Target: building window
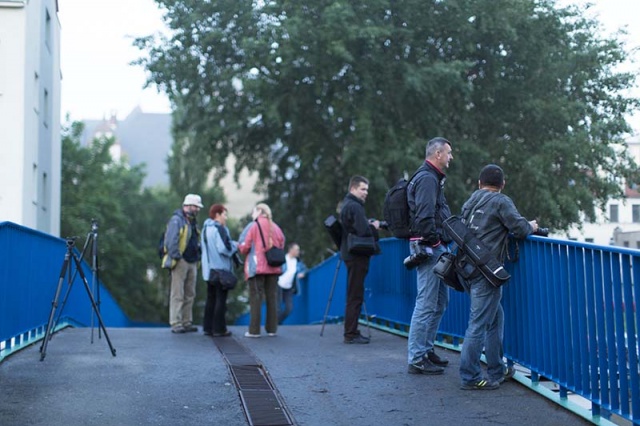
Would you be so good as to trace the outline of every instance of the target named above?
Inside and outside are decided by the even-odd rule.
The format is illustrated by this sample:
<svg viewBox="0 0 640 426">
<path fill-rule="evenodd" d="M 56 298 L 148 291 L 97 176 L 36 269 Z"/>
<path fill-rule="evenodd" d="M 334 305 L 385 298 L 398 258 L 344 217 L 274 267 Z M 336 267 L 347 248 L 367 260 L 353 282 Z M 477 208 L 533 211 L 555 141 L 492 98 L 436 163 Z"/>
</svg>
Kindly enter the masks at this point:
<svg viewBox="0 0 640 426">
<path fill-rule="evenodd" d="M 635 223 L 640 223 L 640 205 L 632 205 L 632 222 Z"/>
<path fill-rule="evenodd" d="M 618 209 L 618 205 L 616 204 L 612 204 L 611 206 L 610 204 L 609 217 L 609 221 L 613 223 L 615 223 L 619 222 Z"/>
<path fill-rule="evenodd" d="M 636 248 L 639 249 L 640 249 L 640 241 L 636 241 Z"/>
<path fill-rule="evenodd" d="M 48 90 L 44 89 L 43 111 L 43 123 L 46 128 L 48 128 L 49 121 L 50 117 L 49 116 L 50 112 L 49 99 L 49 95 Z"/>
<path fill-rule="evenodd" d="M 585 238 L 585 242 L 589 243 L 593 243 L 594 242 L 594 238 Z"/>
<path fill-rule="evenodd" d="M 45 44 L 50 53 L 51 51 L 51 16 L 48 9 L 45 9 Z"/>
<path fill-rule="evenodd" d="M 629 243 L 629 241 L 623 241 L 623 246 L 627 248 L 630 246 Z"/>
</svg>

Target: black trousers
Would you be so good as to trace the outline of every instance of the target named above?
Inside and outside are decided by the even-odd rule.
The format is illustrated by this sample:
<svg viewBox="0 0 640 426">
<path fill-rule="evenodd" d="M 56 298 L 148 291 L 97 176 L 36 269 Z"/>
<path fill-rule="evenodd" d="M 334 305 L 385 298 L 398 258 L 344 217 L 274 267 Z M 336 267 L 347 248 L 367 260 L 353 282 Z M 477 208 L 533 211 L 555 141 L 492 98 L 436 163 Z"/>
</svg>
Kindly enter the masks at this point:
<svg viewBox="0 0 640 426">
<path fill-rule="evenodd" d="M 353 256 L 352 259 L 345 261 L 347 268 L 347 294 L 344 325 L 344 337 L 351 338 L 358 336 L 360 333 L 358 329 L 358 322 L 364 297 L 364 284 L 365 278 L 368 272 L 370 258 L 367 256 Z"/>
<path fill-rule="evenodd" d="M 213 282 L 209 281 L 207 284 L 207 297 L 204 311 L 203 330 L 206 333 L 224 334 L 227 330 L 226 321 L 225 317 L 226 313 L 226 305 L 228 290 L 223 289 L 221 285 L 217 282 Z"/>
</svg>

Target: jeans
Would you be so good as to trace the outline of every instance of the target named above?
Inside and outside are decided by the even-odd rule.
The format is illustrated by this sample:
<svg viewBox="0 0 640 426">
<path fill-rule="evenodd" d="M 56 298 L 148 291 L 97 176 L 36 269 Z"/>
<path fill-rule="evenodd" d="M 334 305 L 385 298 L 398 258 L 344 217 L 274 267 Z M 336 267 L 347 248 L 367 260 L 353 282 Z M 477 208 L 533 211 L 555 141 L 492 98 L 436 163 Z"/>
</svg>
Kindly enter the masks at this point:
<svg viewBox="0 0 640 426">
<path fill-rule="evenodd" d="M 288 316 L 293 310 L 293 305 L 294 289 L 284 289 L 278 286 L 278 305 L 279 309 L 278 318 L 278 324 L 282 324 Z M 284 309 L 282 309 L 282 305 L 284 302 Z"/>
<path fill-rule="evenodd" d="M 278 275 L 257 275 L 248 279 L 249 292 L 250 316 L 249 333 L 259 335 L 261 322 L 261 308 L 262 300 L 266 298 L 266 314 L 265 329 L 267 333 L 276 333 L 278 328 L 277 319 L 277 303 Z"/>
<path fill-rule="evenodd" d="M 197 263 L 187 263 L 184 259 L 180 259 L 171 271 L 170 311 L 169 318 L 171 327 L 183 325 L 186 326 L 193 324 L 192 315 L 192 310 L 195 297 L 197 267 Z"/>
<path fill-rule="evenodd" d="M 345 261 L 347 268 L 347 292 L 345 313 L 344 322 L 344 337 L 349 338 L 357 337 L 361 333 L 358 329 L 358 322 L 364 298 L 364 284 L 365 278 L 368 272 L 369 264 L 369 256 L 353 256 L 352 259 Z"/>
<path fill-rule="evenodd" d="M 432 270 L 440 254 L 447 251 L 446 247 L 442 244 L 433 249 L 433 255 L 428 260 L 417 267 L 417 293 L 415 305 L 411 321 L 408 339 L 408 364 L 419 362 L 433 347 L 442 316 L 448 305 L 449 298 L 448 287 L 437 277 L 433 274 Z"/>
<path fill-rule="evenodd" d="M 203 330 L 206 333 L 211 333 L 222 334 L 227 332 L 226 319 L 225 320 L 226 310 L 226 304 L 228 291 L 223 288 L 219 282 L 207 282 L 207 297 L 204 311 Z"/>
<path fill-rule="evenodd" d="M 491 380 L 495 381 L 503 377 L 505 366 L 503 360 L 504 312 L 500 303 L 502 295 L 502 287 L 497 288 L 490 284 L 482 275 L 464 284 L 471 298 L 470 316 L 462 348 L 460 364 L 460 375 L 463 383 L 473 382 L 482 379 L 482 372 L 480 364 L 480 358 L 484 347 L 487 366 L 487 377 Z"/>
</svg>

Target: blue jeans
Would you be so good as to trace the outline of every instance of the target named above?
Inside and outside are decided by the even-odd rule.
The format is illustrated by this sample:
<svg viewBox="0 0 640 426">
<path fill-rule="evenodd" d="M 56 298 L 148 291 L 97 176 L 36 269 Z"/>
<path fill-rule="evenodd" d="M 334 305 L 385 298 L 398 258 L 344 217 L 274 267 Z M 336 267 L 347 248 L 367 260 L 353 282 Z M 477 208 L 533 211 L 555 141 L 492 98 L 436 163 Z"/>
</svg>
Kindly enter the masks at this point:
<svg viewBox="0 0 640 426">
<path fill-rule="evenodd" d="M 479 276 L 464 284 L 469 294 L 471 301 L 469 322 L 465 335 L 461 354 L 460 367 L 460 375 L 463 383 L 473 382 L 482 379 L 482 372 L 480 364 L 480 358 L 484 347 L 487 366 L 487 377 L 491 380 L 495 381 L 503 377 L 505 366 L 503 360 L 504 313 L 500 303 L 502 295 L 502 288 L 497 288 L 490 284 L 483 276 Z"/>
<path fill-rule="evenodd" d="M 420 361 L 427 352 L 432 350 L 442 316 L 448 305 L 449 298 L 448 287 L 438 278 L 433 274 L 432 270 L 440 254 L 447 251 L 446 247 L 442 244 L 433 249 L 433 255 L 424 263 L 417 267 L 417 294 L 408 337 L 408 360 L 409 364 Z"/>
<path fill-rule="evenodd" d="M 284 289 L 278 286 L 278 306 L 279 310 L 278 317 L 278 324 L 282 324 L 292 311 L 293 307 L 294 289 Z M 282 304 L 284 303 L 284 309 Z"/>
</svg>

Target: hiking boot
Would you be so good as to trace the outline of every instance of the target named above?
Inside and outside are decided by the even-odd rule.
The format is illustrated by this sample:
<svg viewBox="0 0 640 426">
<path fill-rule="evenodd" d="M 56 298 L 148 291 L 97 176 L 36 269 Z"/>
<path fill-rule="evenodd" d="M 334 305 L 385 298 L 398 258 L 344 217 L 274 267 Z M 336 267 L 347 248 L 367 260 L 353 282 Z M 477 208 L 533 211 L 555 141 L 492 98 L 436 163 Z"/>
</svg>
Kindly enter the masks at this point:
<svg viewBox="0 0 640 426">
<path fill-rule="evenodd" d="M 354 337 L 345 337 L 344 339 L 344 343 L 349 344 L 366 344 L 370 343 L 370 339 L 366 337 L 361 335 L 358 335 Z"/>
<path fill-rule="evenodd" d="M 496 381 L 492 381 L 485 379 L 481 379 L 476 381 L 464 383 L 461 385 L 460 389 L 465 390 L 494 390 L 499 388 L 500 384 Z"/>
<path fill-rule="evenodd" d="M 183 327 L 186 333 L 187 332 L 196 332 L 198 331 L 198 327 L 191 324 L 187 324 L 189 325 L 184 325 Z"/>
<path fill-rule="evenodd" d="M 501 384 L 507 380 L 512 379 L 515 374 L 515 369 L 513 366 L 509 366 L 505 369 L 504 374 L 501 378 L 497 380 L 497 383 Z"/>
<path fill-rule="evenodd" d="M 441 374 L 444 372 L 444 368 L 440 366 L 434 364 L 427 358 L 423 357 L 420 361 L 409 364 L 408 369 L 408 374 L 423 374 L 432 375 Z"/>
<path fill-rule="evenodd" d="M 178 334 L 182 334 L 186 332 L 185 328 L 181 325 L 176 325 L 171 328 L 171 332 L 174 333 Z"/>
<path fill-rule="evenodd" d="M 442 358 L 435 353 L 436 352 L 432 350 L 428 352 L 427 353 L 427 357 L 430 362 L 438 366 L 446 367 L 450 362 L 446 359 Z"/>
</svg>

